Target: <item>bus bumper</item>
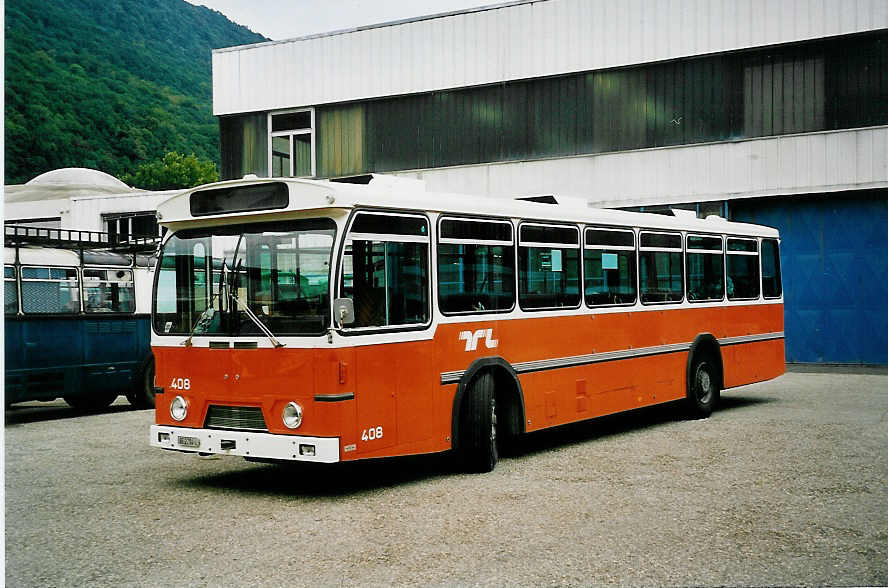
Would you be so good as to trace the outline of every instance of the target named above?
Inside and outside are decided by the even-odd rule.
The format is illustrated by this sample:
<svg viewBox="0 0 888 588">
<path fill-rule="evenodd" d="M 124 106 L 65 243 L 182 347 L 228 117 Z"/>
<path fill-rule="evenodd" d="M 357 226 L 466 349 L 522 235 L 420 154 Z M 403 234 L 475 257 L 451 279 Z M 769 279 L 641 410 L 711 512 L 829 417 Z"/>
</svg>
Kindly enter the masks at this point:
<svg viewBox="0 0 888 588">
<path fill-rule="evenodd" d="M 152 425 L 150 431 L 150 444 L 155 447 L 172 450 L 203 454 L 217 454 L 279 460 L 331 463 L 339 462 L 339 438 L 326 438 L 273 434 L 258 432 L 220 430 L 216 429 L 199 429 L 158 425 Z"/>
</svg>

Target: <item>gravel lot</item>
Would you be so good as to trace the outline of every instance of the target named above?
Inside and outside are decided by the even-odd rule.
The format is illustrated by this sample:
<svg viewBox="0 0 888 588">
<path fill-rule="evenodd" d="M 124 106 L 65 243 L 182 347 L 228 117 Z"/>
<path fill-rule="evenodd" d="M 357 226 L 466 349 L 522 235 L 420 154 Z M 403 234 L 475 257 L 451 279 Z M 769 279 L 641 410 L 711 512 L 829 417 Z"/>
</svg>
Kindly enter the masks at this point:
<svg viewBox="0 0 888 588">
<path fill-rule="evenodd" d="M 6 584 L 10 586 L 231 586 L 496 585 L 888 585 L 888 371 L 861 373 L 790 373 L 772 382 L 735 389 L 724 394 L 722 408 L 706 421 L 680 420 L 676 407 L 659 407 L 532 435 L 520 456 L 502 459 L 492 475 L 453 474 L 446 456 L 429 456 L 325 467 L 259 465 L 232 458 L 210 459 L 165 452 L 146 446 L 153 411 L 134 411 L 121 399 L 106 413 L 79 417 L 59 403 L 24 405 L 5 412 Z"/>
</svg>

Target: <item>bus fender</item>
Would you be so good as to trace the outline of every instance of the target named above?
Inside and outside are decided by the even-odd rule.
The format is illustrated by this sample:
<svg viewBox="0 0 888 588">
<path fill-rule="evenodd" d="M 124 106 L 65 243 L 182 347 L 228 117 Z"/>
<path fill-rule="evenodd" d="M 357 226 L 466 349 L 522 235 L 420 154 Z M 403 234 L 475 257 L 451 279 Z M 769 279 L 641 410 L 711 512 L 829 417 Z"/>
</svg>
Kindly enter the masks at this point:
<svg viewBox="0 0 888 588">
<path fill-rule="evenodd" d="M 496 379 L 505 378 L 510 378 L 514 385 L 514 393 L 517 397 L 514 404 L 518 411 L 517 430 L 512 431 L 513 435 L 526 432 L 525 405 L 523 391 L 517 373 L 508 361 L 498 356 L 476 359 L 462 375 L 453 401 L 451 426 L 452 430 L 452 448 L 457 450 L 459 441 L 460 412 L 464 395 L 475 377 L 481 370 L 490 369 L 494 374 Z"/>
<path fill-rule="evenodd" d="M 720 346 L 716 338 L 710 333 L 701 333 L 696 336 L 690 347 L 687 359 L 686 370 L 686 377 L 688 390 L 691 384 L 690 380 L 692 376 L 692 364 L 695 359 L 697 353 L 710 354 L 716 363 L 719 375 L 719 389 L 723 389 L 724 376 L 722 356 Z"/>
</svg>

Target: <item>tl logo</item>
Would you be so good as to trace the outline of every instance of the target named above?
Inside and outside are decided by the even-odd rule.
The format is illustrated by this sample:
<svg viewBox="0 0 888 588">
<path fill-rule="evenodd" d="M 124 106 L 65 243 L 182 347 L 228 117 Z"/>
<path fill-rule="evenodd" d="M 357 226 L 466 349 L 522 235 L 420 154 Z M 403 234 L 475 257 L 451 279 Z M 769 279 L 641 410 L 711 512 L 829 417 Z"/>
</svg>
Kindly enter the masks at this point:
<svg viewBox="0 0 888 588">
<path fill-rule="evenodd" d="M 492 333 L 492 329 L 480 329 L 473 332 L 471 331 L 463 331 L 459 332 L 458 338 L 465 341 L 465 351 L 475 351 L 478 346 L 479 339 L 484 339 L 485 346 L 489 349 L 496 348 L 498 344 L 498 340 L 494 339 Z"/>
</svg>

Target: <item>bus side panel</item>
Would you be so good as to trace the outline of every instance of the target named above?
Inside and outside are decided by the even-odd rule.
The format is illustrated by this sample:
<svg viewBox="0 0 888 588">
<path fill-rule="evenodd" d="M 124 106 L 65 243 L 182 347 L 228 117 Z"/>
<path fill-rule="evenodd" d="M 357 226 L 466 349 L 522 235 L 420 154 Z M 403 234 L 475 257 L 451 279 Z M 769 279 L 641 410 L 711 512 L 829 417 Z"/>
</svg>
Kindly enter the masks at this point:
<svg viewBox="0 0 888 588">
<path fill-rule="evenodd" d="M 429 341 L 364 346 L 355 348 L 357 417 L 358 440 L 357 445 L 358 453 L 365 457 L 376 454 L 381 450 L 397 444 L 399 448 L 398 453 L 413 453 L 416 445 L 425 446 L 425 442 L 432 437 L 436 431 L 429 425 L 435 421 L 435 407 L 440 405 L 435 400 L 437 385 L 436 378 L 430 376 L 433 372 L 434 363 L 433 359 L 434 343 Z"/>
<path fill-rule="evenodd" d="M 724 367 L 724 384 L 726 388 L 734 387 L 772 379 L 785 373 L 784 340 L 774 340 L 734 345 L 722 348 Z"/>
<path fill-rule="evenodd" d="M 464 371 L 477 359 L 498 355 L 518 370 L 524 397 L 528 431 L 679 399 L 685 398 L 688 348 L 698 335 L 708 333 L 719 339 L 781 332 L 783 327 L 782 304 L 755 304 L 745 306 L 656 309 L 578 316 L 564 316 L 449 324 L 440 325 L 436 337 L 439 354 L 438 373 Z M 783 338 L 769 341 L 722 346 L 725 369 L 725 385 L 729 387 L 776 377 L 784 372 Z M 611 358 L 606 355 L 611 352 L 626 352 L 628 357 Z M 442 400 L 453 395 L 443 393 Z"/>
<path fill-rule="evenodd" d="M 48 400 L 80 393 L 80 377 L 82 361 L 82 350 L 81 321 L 76 318 L 40 317 L 8 317 L 5 324 L 6 332 L 6 404 L 34 400 Z"/>
<path fill-rule="evenodd" d="M 145 358 L 149 336 L 147 330 L 148 318 L 144 316 L 94 316 L 78 321 L 81 325 L 83 357 L 82 388 L 84 394 L 111 391 L 126 392 L 132 385 Z"/>
</svg>

